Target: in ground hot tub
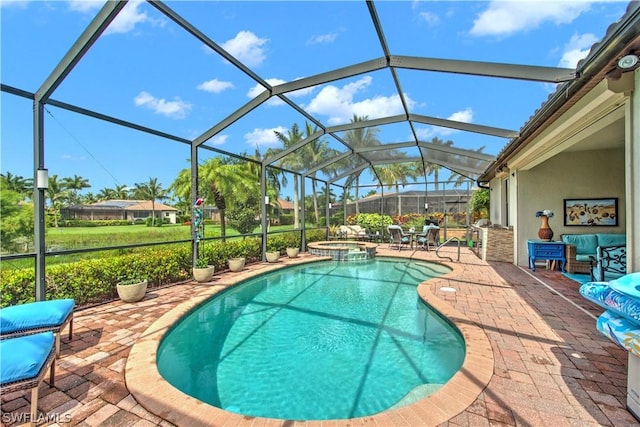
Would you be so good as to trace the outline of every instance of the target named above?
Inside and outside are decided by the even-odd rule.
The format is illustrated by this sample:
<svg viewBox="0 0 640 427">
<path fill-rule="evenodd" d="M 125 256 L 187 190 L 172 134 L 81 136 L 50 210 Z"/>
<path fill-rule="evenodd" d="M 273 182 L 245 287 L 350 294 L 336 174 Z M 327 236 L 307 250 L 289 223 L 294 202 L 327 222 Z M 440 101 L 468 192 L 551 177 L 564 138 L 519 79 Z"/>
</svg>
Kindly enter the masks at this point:
<svg viewBox="0 0 640 427">
<path fill-rule="evenodd" d="M 310 254 L 318 256 L 329 256 L 338 261 L 355 261 L 371 259 L 375 257 L 376 249 L 377 245 L 368 242 L 350 241 L 322 241 L 318 242 L 309 243 L 307 247 Z"/>
</svg>

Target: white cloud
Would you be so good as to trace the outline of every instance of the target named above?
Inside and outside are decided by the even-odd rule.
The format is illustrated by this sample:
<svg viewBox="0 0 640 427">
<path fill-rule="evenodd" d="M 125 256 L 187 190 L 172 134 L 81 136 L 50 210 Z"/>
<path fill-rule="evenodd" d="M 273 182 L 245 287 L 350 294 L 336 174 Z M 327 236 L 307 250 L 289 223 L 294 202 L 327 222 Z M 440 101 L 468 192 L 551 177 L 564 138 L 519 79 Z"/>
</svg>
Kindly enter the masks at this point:
<svg viewBox="0 0 640 427">
<path fill-rule="evenodd" d="M 247 66 L 260 66 L 266 57 L 263 46 L 270 40 L 257 37 L 255 34 L 249 31 L 240 31 L 234 38 L 225 42 L 221 45 L 225 50 Z"/>
<path fill-rule="evenodd" d="M 597 43 L 598 39 L 594 34 L 589 33 L 581 35 L 574 34 L 565 47 L 565 50 L 559 63 L 559 67 L 570 68 L 575 68 L 579 60 L 584 59 L 588 54 L 593 44 Z"/>
<path fill-rule="evenodd" d="M 152 19 L 145 13 L 139 10 L 140 5 L 144 3 L 144 0 L 130 0 L 111 23 L 104 33 L 105 35 L 112 34 L 117 34 L 128 33 L 134 30 L 138 24 L 147 23 L 159 26 L 165 26 L 166 21 L 162 19 Z"/>
<path fill-rule="evenodd" d="M 337 39 L 339 32 L 331 32 L 326 34 L 316 35 L 312 36 L 307 42 L 308 45 L 315 44 L 328 44 L 332 43 Z"/>
<path fill-rule="evenodd" d="M 404 113 L 400 97 L 396 94 L 388 97 L 379 95 L 360 101 L 354 101 L 355 95 L 369 87 L 372 81 L 372 77 L 366 76 L 340 87 L 329 85 L 323 87 L 316 97 L 308 104 L 306 108 L 310 113 L 323 114 L 329 116 L 328 122 L 333 125 L 339 124 L 348 123 L 354 114 L 361 116 L 366 116 L 371 119 L 400 114 Z M 409 109 L 416 103 L 406 96 Z"/>
<path fill-rule="evenodd" d="M 221 81 L 217 79 L 211 79 L 213 80 L 206 81 L 198 85 L 197 89 L 212 93 L 219 93 L 225 90 L 234 88 L 233 83 L 226 81 Z"/>
<path fill-rule="evenodd" d="M 105 4 L 105 0 L 71 0 L 67 3 L 69 3 L 69 10 L 85 13 L 93 12 L 98 10 Z"/>
<path fill-rule="evenodd" d="M 135 105 L 147 108 L 153 111 L 154 113 L 163 115 L 167 117 L 178 119 L 184 118 L 187 112 L 192 108 L 191 104 L 184 101 L 177 97 L 172 101 L 168 101 L 164 99 L 155 97 L 147 92 L 141 91 L 134 99 Z"/>
<path fill-rule="evenodd" d="M 222 145 L 226 143 L 229 137 L 229 135 L 223 134 L 219 135 L 216 135 L 209 140 L 208 143 L 219 146 L 220 145 Z"/>
<path fill-rule="evenodd" d="M 25 8 L 28 6 L 29 2 L 22 0 L 0 0 L 0 8 L 8 7 Z"/>
<path fill-rule="evenodd" d="M 550 1 L 492 1 L 489 5 L 487 10 L 481 13 L 475 21 L 470 33 L 477 36 L 497 35 L 506 36 L 522 31 L 526 31 L 536 28 L 545 22 L 552 22 L 556 24 L 568 24 L 590 8 L 591 1 L 575 1 L 561 2 L 549 0 Z"/>
<path fill-rule="evenodd" d="M 427 127 L 417 127 L 416 130 L 417 135 L 420 140 L 427 141 L 431 140 L 434 136 L 444 136 L 459 132 L 459 130 L 436 126 L 431 126 Z M 449 120 L 465 123 L 473 123 L 473 111 L 471 108 L 467 108 L 461 111 L 455 112 L 446 118 Z"/>
<path fill-rule="evenodd" d="M 275 134 L 275 130 L 281 133 L 286 133 L 288 129 L 284 127 L 280 126 L 275 128 L 261 129 L 257 128 L 250 132 L 245 134 L 244 137 L 248 145 L 255 147 L 266 146 L 274 146 L 280 143 Z"/>
<path fill-rule="evenodd" d="M 432 13 L 428 12 L 420 12 L 419 14 L 420 18 L 428 24 L 428 26 L 432 27 L 437 25 L 438 23 L 439 25 L 440 20 L 438 16 Z"/>
</svg>

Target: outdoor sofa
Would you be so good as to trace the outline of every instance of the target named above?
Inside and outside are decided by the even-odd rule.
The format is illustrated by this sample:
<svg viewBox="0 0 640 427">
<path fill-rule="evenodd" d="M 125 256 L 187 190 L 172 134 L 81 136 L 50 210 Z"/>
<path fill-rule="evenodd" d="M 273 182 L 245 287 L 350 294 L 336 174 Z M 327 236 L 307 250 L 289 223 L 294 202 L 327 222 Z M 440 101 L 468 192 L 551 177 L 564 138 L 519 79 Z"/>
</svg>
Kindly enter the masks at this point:
<svg viewBox="0 0 640 427">
<path fill-rule="evenodd" d="M 565 245 L 566 269 L 567 273 L 583 273 L 592 275 L 592 279 L 601 280 L 605 279 L 606 267 L 603 271 L 601 267 L 603 263 L 608 261 L 602 257 L 613 256 L 617 256 L 616 252 L 608 251 L 605 253 L 601 250 L 599 255 L 599 248 L 604 248 L 615 247 L 616 251 L 626 253 L 626 235 L 623 233 L 593 233 L 589 234 L 564 234 L 560 236 Z M 621 265 L 622 257 L 619 257 L 620 261 L 615 266 L 611 264 L 610 272 L 614 275 L 606 277 L 608 279 L 618 277 L 626 272 L 626 256 L 624 259 L 624 265 Z"/>
</svg>

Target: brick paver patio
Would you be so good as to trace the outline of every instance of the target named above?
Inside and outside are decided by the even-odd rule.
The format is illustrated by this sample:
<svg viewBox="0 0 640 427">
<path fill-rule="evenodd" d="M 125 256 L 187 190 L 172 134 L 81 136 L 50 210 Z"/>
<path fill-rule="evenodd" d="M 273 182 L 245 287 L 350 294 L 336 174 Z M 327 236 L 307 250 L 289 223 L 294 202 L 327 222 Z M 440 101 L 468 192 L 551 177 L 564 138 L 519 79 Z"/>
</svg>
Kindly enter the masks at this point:
<svg viewBox="0 0 640 427">
<path fill-rule="evenodd" d="M 452 263 L 460 274 L 428 284 L 431 293 L 465 316 L 484 331 L 493 351 L 494 371 L 487 385 L 471 405 L 439 425 L 455 426 L 640 426 L 639 422 L 626 410 L 626 353 L 596 331 L 595 320 L 602 310 L 580 297 L 577 284 L 556 271 L 538 269 L 534 272 L 507 263 L 484 263 L 467 248 L 463 248 L 460 262 Z M 211 285 L 187 282 L 160 289 L 151 289 L 143 301 L 131 304 L 116 301 L 78 310 L 75 315 L 73 340 L 63 335 L 62 355 L 57 362 L 55 388 L 43 382 L 39 391 L 40 425 L 125 426 L 172 425 L 138 403 L 127 387 L 124 374 L 127 358 L 134 343 L 155 321 L 178 305 L 210 290 Z M 23 424 L 29 414 L 30 392 L 15 392 L 1 395 L 1 419 L 3 427 Z M 391 250 L 380 244 L 378 255 L 389 254 L 436 260 L 435 252 Z M 321 422 L 322 425 L 384 425 L 392 416 L 343 422 Z M 398 416 L 393 419 L 393 425 L 419 426 L 415 418 Z M 224 425 L 260 425 L 261 419 L 245 417 L 245 422 L 238 423 L 230 418 Z M 303 423 L 288 421 L 279 421 L 268 425 L 290 426 Z M 213 283 L 224 283 L 226 272 L 215 277 Z M 456 258 L 454 248 L 443 248 L 442 252 Z M 266 265 L 258 263 L 248 270 L 260 271 Z"/>
</svg>

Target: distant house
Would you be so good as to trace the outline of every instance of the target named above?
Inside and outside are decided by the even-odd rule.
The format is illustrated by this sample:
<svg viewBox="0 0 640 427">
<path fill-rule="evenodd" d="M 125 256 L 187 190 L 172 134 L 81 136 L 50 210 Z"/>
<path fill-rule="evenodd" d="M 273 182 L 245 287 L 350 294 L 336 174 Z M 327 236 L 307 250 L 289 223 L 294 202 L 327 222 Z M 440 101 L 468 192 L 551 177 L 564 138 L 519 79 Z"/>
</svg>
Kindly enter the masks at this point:
<svg viewBox="0 0 640 427">
<path fill-rule="evenodd" d="M 91 204 L 73 205 L 62 209 L 61 214 L 63 219 L 94 220 L 128 220 L 133 222 L 146 220 L 147 217 L 152 217 L 152 210 L 155 210 L 155 214 L 156 218 L 163 218 L 167 223 L 175 224 L 178 210 L 170 206 L 157 202 L 153 205 L 151 201 L 143 200 L 107 200 Z"/>
</svg>

